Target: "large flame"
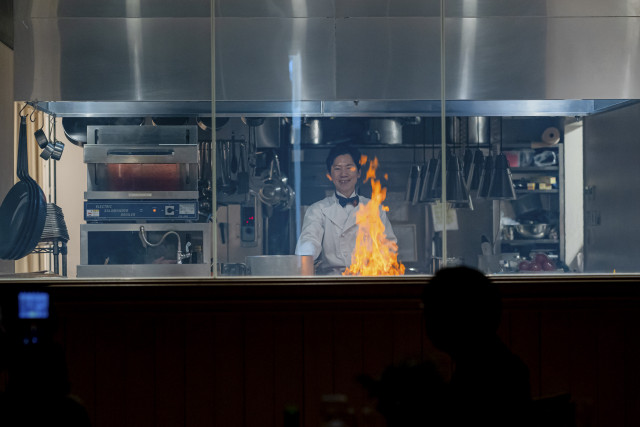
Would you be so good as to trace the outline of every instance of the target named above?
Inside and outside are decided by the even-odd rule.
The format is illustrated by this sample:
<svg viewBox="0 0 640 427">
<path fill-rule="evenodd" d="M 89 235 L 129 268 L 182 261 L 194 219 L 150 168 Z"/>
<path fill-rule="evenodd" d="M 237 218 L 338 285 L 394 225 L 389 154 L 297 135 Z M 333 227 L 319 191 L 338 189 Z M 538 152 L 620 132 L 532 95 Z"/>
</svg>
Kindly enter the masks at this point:
<svg viewBox="0 0 640 427">
<path fill-rule="evenodd" d="M 351 264 L 342 275 L 378 276 L 383 275 L 403 275 L 406 267 L 397 261 L 397 244 L 387 239 L 384 225 L 380 219 L 379 210 L 389 211 L 388 207 L 381 205 L 386 197 L 386 190 L 376 178 L 376 170 L 378 166 L 378 159 L 374 158 L 370 163 L 364 182 L 371 180 L 372 194 L 370 202 L 366 204 L 361 204 L 356 214 L 356 222 L 359 226 L 355 249 L 352 255 Z M 364 165 L 368 159 L 363 155 L 359 164 Z"/>
</svg>

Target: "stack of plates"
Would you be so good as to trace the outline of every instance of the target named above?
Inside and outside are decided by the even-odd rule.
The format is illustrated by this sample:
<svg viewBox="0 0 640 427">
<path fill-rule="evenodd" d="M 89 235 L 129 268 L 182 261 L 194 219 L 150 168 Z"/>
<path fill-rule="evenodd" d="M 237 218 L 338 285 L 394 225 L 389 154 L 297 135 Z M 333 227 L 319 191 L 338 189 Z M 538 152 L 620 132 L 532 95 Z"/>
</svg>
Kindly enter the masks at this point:
<svg viewBox="0 0 640 427">
<path fill-rule="evenodd" d="M 60 207 L 53 203 L 47 203 L 45 226 L 41 237 L 40 241 L 51 241 L 55 239 L 65 241 L 65 242 L 69 240 L 69 236 L 63 213 Z"/>
</svg>

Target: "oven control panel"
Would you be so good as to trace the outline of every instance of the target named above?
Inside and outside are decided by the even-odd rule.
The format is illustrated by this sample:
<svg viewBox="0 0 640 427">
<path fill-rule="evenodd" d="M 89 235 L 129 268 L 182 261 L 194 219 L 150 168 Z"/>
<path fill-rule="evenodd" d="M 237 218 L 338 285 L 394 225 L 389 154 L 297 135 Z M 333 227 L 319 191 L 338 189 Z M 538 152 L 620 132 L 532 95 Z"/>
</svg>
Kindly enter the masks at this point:
<svg viewBox="0 0 640 427">
<path fill-rule="evenodd" d="M 93 223 L 130 221 L 194 221 L 198 219 L 198 204 L 197 200 L 142 200 L 138 201 L 126 200 L 95 200 L 84 202 L 84 217 L 85 221 Z"/>
</svg>

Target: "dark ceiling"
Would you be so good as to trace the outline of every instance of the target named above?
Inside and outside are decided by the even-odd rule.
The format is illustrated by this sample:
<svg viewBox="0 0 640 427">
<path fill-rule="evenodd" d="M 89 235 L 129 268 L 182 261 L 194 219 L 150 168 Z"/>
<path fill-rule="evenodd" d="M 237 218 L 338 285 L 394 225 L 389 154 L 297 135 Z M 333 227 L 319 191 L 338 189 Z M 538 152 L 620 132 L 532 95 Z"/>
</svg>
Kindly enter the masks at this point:
<svg viewBox="0 0 640 427">
<path fill-rule="evenodd" d="M 13 50 L 14 35 L 13 18 L 13 0 L 0 0 L 0 42 L 1 42 Z"/>
</svg>

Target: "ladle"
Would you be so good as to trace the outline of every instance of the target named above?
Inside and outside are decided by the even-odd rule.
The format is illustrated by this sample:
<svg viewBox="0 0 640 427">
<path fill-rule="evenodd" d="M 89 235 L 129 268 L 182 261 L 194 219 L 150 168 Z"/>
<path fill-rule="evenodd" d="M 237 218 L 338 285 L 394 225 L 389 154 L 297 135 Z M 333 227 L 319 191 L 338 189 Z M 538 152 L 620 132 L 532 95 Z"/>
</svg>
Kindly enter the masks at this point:
<svg viewBox="0 0 640 427">
<path fill-rule="evenodd" d="M 283 194 L 284 192 L 283 187 L 284 187 L 280 173 L 280 168 L 278 156 L 274 154 L 274 157 L 271 163 L 269 175 L 267 179 L 265 180 L 259 192 L 260 199 L 265 205 L 274 206 L 281 202 L 285 197 L 288 198 L 288 195 Z"/>
</svg>

